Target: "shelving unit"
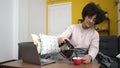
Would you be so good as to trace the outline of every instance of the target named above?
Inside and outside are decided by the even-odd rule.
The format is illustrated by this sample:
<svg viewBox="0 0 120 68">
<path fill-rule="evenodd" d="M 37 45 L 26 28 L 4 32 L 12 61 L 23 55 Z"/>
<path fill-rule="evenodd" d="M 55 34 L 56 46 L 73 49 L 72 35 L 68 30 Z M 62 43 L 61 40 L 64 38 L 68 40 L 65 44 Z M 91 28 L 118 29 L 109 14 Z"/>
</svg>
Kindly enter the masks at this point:
<svg viewBox="0 0 120 68">
<path fill-rule="evenodd" d="M 102 35 L 106 35 L 106 32 L 109 37 L 110 33 L 110 19 L 108 17 L 104 22 L 94 26 L 95 28 L 99 33 L 100 35 L 102 32 Z"/>
<path fill-rule="evenodd" d="M 105 18 L 107 19 L 103 22 L 94 26 L 94 28 L 98 31 L 100 35 L 105 35 L 109 36 L 110 34 L 110 19 L 109 18 Z M 78 19 L 78 24 L 83 21 L 82 19 Z"/>
</svg>

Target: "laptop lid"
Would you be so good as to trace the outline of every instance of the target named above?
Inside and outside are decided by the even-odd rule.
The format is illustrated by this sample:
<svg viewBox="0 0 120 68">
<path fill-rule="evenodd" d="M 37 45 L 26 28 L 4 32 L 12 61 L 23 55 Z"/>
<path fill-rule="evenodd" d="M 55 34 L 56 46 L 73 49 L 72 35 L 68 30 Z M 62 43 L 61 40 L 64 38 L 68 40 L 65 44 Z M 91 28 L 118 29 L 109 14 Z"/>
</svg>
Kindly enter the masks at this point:
<svg viewBox="0 0 120 68">
<path fill-rule="evenodd" d="M 19 51 L 20 57 L 23 61 L 24 62 L 30 63 L 34 64 L 41 65 L 40 61 L 40 57 L 39 56 L 35 45 L 22 43 L 20 44 L 19 45 Z"/>
<path fill-rule="evenodd" d="M 30 43 L 19 43 L 19 55 L 21 60 L 22 58 L 23 62 L 25 62 L 39 65 L 44 65 L 49 64 L 55 62 L 55 60 L 47 60 L 47 59 L 42 62 L 41 63 L 41 59 L 38 53 L 37 49 L 35 45 Z"/>
</svg>

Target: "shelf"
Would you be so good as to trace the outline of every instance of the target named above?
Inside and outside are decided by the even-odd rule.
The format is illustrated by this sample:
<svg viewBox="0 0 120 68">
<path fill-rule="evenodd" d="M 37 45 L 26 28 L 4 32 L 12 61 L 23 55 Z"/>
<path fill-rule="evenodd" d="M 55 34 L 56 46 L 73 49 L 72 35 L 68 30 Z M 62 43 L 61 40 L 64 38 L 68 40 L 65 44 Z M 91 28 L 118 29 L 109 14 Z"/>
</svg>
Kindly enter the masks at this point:
<svg viewBox="0 0 120 68">
<path fill-rule="evenodd" d="M 103 33 L 106 35 L 106 33 L 109 37 L 110 33 L 110 19 L 108 17 L 103 23 L 97 24 L 102 27 L 97 27 L 95 26 L 96 29 L 100 34 Z M 104 22 L 104 26 L 103 24 Z M 106 23 L 106 24 L 105 25 L 105 23 Z M 104 27 L 105 26 L 107 27 Z M 103 30 L 103 28 L 104 28 L 104 29 Z"/>
<path fill-rule="evenodd" d="M 107 30 L 96 30 L 99 32 L 109 32 L 109 30 L 105 29 Z"/>
<path fill-rule="evenodd" d="M 109 18 L 105 18 L 107 19 L 102 23 L 98 24 L 99 25 L 101 26 L 99 27 L 98 28 L 96 24 L 94 27 L 98 32 L 99 33 L 104 33 L 106 36 L 106 33 L 109 37 L 110 33 L 110 19 Z M 78 24 L 82 22 L 83 20 L 82 19 L 78 19 Z M 103 23 L 104 23 L 107 27 L 104 27 Z"/>
</svg>

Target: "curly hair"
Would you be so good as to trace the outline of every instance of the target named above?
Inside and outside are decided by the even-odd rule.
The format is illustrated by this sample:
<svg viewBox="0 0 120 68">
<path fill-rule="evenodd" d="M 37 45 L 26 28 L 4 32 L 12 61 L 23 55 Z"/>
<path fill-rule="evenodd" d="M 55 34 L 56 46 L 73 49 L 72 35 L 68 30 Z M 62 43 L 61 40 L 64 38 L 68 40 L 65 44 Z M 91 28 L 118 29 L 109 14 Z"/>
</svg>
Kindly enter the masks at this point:
<svg viewBox="0 0 120 68">
<path fill-rule="evenodd" d="M 96 15 L 96 20 L 94 25 L 98 24 L 105 20 L 106 18 L 105 13 L 99 6 L 92 2 L 88 3 L 83 9 L 82 14 L 83 22 L 86 16 L 91 16 Z"/>
</svg>

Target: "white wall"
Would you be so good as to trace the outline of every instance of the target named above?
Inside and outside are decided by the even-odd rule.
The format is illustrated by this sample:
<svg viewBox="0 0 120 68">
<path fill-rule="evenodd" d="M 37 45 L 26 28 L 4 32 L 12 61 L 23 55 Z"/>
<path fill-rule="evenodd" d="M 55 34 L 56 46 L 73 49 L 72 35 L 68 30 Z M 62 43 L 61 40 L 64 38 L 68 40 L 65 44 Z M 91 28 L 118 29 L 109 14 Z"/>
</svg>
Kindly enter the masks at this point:
<svg viewBox="0 0 120 68">
<path fill-rule="evenodd" d="M 12 31 L 13 23 L 13 0 L 0 0 L 0 61 L 2 61 L 7 60 L 12 58 L 12 44 L 13 40 L 12 36 L 13 30 Z"/>
<path fill-rule="evenodd" d="M 0 0 L 0 9 L 1 7 L 0 12 L 0 62 L 18 58 L 18 44 L 19 42 L 32 41 L 30 34 L 33 33 L 45 33 L 45 23 L 46 17 L 45 17 L 46 12 L 44 11 L 46 11 L 45 6 L 46 6 L 45 4 L 46 0 Z"/>
<path fill-rule="evenodd" d="M 32 41 L 31 34 L 32 33 L 36 33 L 37 34 L 41 32 L 41 33 L 45 33 L 45 28 L 46 18 L 46 14 L 45 16 L 46 12 L 46 0 L 19 0 L 19 15 L 20 13 L 19 18 L 19 42 Z"/>
<path fill-rule="evenodd" d="M 18 28 L 19 24 L 18 26 L 19 22 L 19 16 L 18 18 L 19 14 L 18 11 L 19 13 L 19 0 L 13 0 L 13 6 L 12 4 L 13 10 L 12 14 L 14 15 L 12 15 L 13 17 L 12 21 L 13 19 L 13 23 L 12 27 L 13 25 L 12 30 L 12 39 L 13 43 L 12 41 L 12 47 L 11 45 L 12 49 L 12 58 L 9 59 L 17 59 L 18 57 L 18 45 L 17 47 L 18 43 Z"/>
</svg>

